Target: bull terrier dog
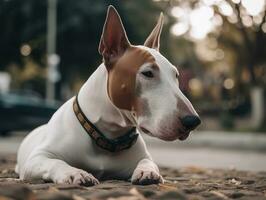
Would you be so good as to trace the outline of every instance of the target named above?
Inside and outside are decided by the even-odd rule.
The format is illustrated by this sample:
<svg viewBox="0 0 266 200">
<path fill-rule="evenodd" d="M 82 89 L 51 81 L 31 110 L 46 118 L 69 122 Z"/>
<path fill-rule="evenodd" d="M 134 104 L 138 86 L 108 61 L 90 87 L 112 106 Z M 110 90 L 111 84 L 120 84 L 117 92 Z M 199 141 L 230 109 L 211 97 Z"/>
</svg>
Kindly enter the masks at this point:
<svg viewBox="0 0 266 200">
<path fill-rule="evenodd" d="M 130 43 L 128 39 L 120 17 L 114 7 L 109 6 L 99 46 L 99 52 L 103 57 L 103 62 L 84 84 L 77 95 L 66 102 L 57 110 L 48 123 L 35 129 L 25 138 L 20 147 L 18 153 L 16 171 L 23 180 L 41 179 L 55 183 L 76 184 L 88 186 L 98 184 L 98 180 L 115 179 L 130 180 L 134 184 L 147 184 L 162 183 L 163 179 L 157 166 L 153 161 L 140 134 L 146 134 L 167 141 L 178 139 L 183 140 L 187 138 L 191 130 L 195 129 L 200 123 L 199 116 L 188 99 L 183 94 L 179 88 L 178 71 L 159 51 L 160 39 L 163 23 L 163 15 L 162 12 L 155 27 L 143 45 L 135 46 Z"/>
</svg>

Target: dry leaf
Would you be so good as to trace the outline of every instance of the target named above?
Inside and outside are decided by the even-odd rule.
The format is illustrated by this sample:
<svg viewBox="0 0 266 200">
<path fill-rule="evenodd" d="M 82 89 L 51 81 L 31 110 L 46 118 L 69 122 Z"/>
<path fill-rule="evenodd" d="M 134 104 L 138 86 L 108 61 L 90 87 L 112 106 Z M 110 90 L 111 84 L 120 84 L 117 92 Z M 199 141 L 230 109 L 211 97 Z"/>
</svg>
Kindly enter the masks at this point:
<svg viewBox="0 0 266 200">
<path fill-rule="evenodd" d="M 163 190 L 169 191 L 170 190 L 176 190 L 177 189 L 176 185 L 169 183 L 165 183 L 163 184 L 159 184 L 159 188 Z"/>
<path fill-rule="evenodd" d="M 138 197 L 134 196 L 123 196 L 121 197 L 116 198 L 110 197 L 112 198 L 107 198 L 107 200 L 142 200 Z"/>
<path fill-rule="evenodd" d="M 146 200 L 146 199 L 135 187 L 131 189 L 130 189 L 129 193 L 137 197 L 141 200 Z"/>
<path fill-rule="evenodd" d="M 206 171 L 206 169 L 201 167 L 195 166 L 189 166 L 185 168 L 186 171 L 192 173 L 205 173 Z"/>
<path fill-rule="evenodd" d="M 74 194 L 73 196 L 72 196 L 74 200 L 86 200 L 86 199 L 80 196 Z"/>
<path fill-rule="evenodd" d="M 241 183 L 241 181 L 237 181 L 234 177 L 233 179 L 229 180 L 229 182 L 236 185 L 240 185 Z"/>
<path fill-rule="evenodd" d="M 51 186 L 50 188 L 49 186 L 48 192 L 58 192 L 59 190 L 55 187 Z"/>
<path fill-rule="evenodd" d="M 215 195 L 224 199 L 229 199 L 227 196 L 222 193 L 218 191 L 210 191 L 210 193 Z"/>
</svg>

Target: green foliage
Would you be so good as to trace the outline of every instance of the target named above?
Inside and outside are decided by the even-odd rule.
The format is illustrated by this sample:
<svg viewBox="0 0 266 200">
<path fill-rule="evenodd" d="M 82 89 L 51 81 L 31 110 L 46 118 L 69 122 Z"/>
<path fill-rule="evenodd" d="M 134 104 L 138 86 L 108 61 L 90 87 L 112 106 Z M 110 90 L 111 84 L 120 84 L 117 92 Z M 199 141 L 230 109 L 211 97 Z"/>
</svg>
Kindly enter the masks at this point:
<svg viewBox="0 0 266 200">
<path fill-rule="evenodd" d="M 91 0 L 81 0 L 77 1 L 71 0 L 58 0 L 57 17 L 57 52 L 61 59 L 59 68 L 62 75 L 62 81 L 67 82 L 72 82 L 77 79 L 87 79 L 90 75 L 100 63 L 102 59 L 98 52 L 98 45 L 108 5 L 113 4 L 120 14 L 128 34 L 129 40 L 134 44 L 142 44 L 149 33 L 152 29 L 160 13 L 160 9 L 150 0 L 119 1 L 117 0 L 99 0 L 95 1 Z M 0 70 L 5 70 L 9 64 L 15 63 L 22 67 L 23 65 L 23 57 L 20 53 L 20 47 L 25 43 L 29 44 L 32 48 L 32 52 L 30 56 L 35 62 L 46 68 L 46 37 L 47 1 L 29 0 L 7 0 L 9 1 L 0 0 L 0 23 L 1 27 L 0 36 Z M 164 29 L 163 38 L 166 39 L 169 35 L 168 28 Z M 166 44 L 162 47 L 166 50 Z"/>
</svg>

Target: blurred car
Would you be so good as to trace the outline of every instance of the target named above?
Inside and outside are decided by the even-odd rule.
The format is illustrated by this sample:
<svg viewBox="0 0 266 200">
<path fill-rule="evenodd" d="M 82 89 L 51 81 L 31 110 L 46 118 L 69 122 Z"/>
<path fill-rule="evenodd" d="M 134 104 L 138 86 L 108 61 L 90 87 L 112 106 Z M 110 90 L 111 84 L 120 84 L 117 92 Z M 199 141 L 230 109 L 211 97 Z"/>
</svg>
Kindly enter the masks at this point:
<svg viewBox="0 0 266 200">
<path fill-rule="evenodd" d="M 61 104 L 58 102 L 48 102 L 40 97 L 39 95 L 30 91 L 14 91 L 9 93 L 0 93 L 0 135 L 5 135 L 12 131 L 19 131 L 30 130 L 42 124 L 47 123 L 53 114 L 58 108 Z"/>
</svg>

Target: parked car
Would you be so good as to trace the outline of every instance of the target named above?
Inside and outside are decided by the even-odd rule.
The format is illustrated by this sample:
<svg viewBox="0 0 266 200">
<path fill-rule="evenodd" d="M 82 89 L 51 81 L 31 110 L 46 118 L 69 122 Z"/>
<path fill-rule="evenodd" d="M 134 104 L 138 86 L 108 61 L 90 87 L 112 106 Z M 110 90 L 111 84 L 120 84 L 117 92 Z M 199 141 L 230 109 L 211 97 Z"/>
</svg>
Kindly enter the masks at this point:
<svg viewBox="0 0 266 200">
<path fill-rule="evenodd" d="M 32 92 L 26 91 L 16 91 L 8 93 L 0 93 L 0 135 L 6 134 L 12 131 L 19 131 L 30 130 L 42 124 L 47 123 L 53 114 L 58 108 L 61 104 L 58 102 L 48 102 L 40 97 L 40 96 Z"/>
</svg>

